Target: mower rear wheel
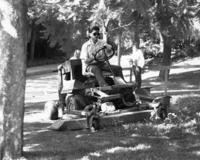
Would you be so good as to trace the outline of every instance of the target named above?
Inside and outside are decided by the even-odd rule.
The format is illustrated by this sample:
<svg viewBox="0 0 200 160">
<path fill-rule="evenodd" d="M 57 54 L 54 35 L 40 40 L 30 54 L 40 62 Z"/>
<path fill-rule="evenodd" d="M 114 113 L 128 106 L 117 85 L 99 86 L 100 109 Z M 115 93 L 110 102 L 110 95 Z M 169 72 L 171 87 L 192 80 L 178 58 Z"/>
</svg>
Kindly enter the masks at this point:
<svg viewBox="0 0 200 160">
<path fill-rule="evenodd" d="M 123 104 L 127 107 L 131 107 L 135 105 L 136 103 L 136 101 L 135 96 L 131 93 L 133 92 L 126 92 L 122 94 L 122 100 Z"/>
<path fill-rule="evenodd" d="M 44 108 L 44 116 L 46 119 L 53 120 L 57 120 L 58 118 L 58 105 L 56 101 L 49 101 L 45 103 Z"/>
</svg>

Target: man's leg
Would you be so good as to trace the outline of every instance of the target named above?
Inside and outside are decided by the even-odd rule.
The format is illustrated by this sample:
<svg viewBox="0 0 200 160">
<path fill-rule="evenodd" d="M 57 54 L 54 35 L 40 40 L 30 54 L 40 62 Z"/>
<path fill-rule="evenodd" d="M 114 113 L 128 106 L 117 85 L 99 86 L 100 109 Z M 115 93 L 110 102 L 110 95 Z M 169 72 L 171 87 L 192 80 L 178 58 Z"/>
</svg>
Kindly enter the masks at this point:
<svg viewBox="0 0 200 160">
<path fill-rule="evenodd" d="M 89 65 L 87 70 L 92 73 L 93 73 L 99 84 L 99 86 L 107 86 L 107 83 L 106 83 L 101 70 L 99 66 L 95 65 Z"/>
<path fill-rule="evenodd" d="M 110 69 L 108 65 L 108 64 L 105 63 L 103 67 L 104 72 L 105 71 L 107 71 L 111 72 L 112 69 L 112 71 L 114 75 L 114 76 L 119 77 L 120 77 L 124 80 L 125 80 L 123 75 L 121 66 L 114 65 L 110 65 L 111 69 L 110 71 Z"/>
<path fill-rule="evenodd" d="M 58 110 L 59 114 L 58 112 L 59 115 L 57 116 L 62 117 L 64 111 L 65 105 L 65 100 L 66 94 L 61 94 L 61 92 L 63 88 L 62 75 L 63 77 L 62 72 L 62 70 L 60 69 L 58 69 L 58 99 L 59 97 L 58 101 L 58 105 L 59 103 L 58 108 Z M 60 66 L 62 65 L 58 66 L 58 67 L 62 67 Z"/>
<path fill-rule="evenodd" d="M 142 69 L 141 68 L 137 66 L 133 66 L 134 76 L 135 74 L 135 79 L 137 86 L 137 88 L 141 88 L 142 79 L 141 78 L 141 73 Z"/>
<path fill-rule="evenodd" d="M 124 79 L 124 76 L 123 75 L 121 66 L 113 65 L 111 65 L 111 69 L 112 69 L 115 76 L 118 76 Z"/>
</svg>

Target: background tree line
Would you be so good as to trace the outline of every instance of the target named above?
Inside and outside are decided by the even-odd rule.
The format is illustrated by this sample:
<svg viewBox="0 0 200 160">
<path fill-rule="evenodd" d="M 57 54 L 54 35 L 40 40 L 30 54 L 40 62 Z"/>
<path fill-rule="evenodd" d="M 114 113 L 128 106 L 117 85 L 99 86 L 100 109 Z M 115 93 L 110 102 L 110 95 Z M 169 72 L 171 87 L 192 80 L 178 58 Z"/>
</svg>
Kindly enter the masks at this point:
<svg viewBox="0 0 200 160">
<path fill-rule="evenodd" d="M 28 60 L 32 61 L 36 58 L 55 56 L 63 57 L 65 59 L 70 57 L 72 53 L 76 48 L 80 49 L 82 44 L 86 39 L 86 32 L 89 26 L 95 24 L 101 27 L 104 39 L 108 37 L 118 45 L 118 64 L 120 64 L 120 58 L 121 54 L 125 53 L 130 46 L 126 45 L 128 40 L 135 41 L 139 47 L 141 40 L 145 42 L 147 52 L 155 53 L 156 54 L 161 53 L 163 58 L 161 62 L 165 65 L 169 65 L 171 60 L 171 51 L 178 48 L 183 50 L 189 47 L 198 45 L 199 29 L 193 24 L 198 24 L 200 15 L 199 8 L 199 0 L 170 0 L 166 1 L 162 0 L 132 0 L 128 1 L 122 0 L 101 0 L 97 1 L 81 0 L 58 0 L 54 1 L 42 0 L 29 0 L 28 6 L 29 26 L 30 24 L 28 50 Z M 191 52 L 176 52 L 180 55 L 189 53 Z M 157 49 L 156 53 L 154 51 L 155 48 Z"/>
</svg>

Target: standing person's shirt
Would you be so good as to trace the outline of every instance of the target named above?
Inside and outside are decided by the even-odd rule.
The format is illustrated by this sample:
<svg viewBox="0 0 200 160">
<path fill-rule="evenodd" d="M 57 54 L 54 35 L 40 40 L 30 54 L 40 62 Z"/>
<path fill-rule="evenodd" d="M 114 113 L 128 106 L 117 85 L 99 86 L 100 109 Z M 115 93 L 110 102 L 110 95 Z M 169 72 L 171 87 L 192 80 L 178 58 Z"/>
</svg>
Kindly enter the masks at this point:
<svg viewBox="0 0 200 160">
<path fill-rule="evenodd" d="M 108 46 L 106 47 L 111 48 L 111 46 L 107 44 L 104 40 L 100 40 L 100 38 L 95 44 L 91 39 L 89 40 L 83 44 L 82 48 L 81 49 L 81 53 L 80 57 L 82 61 L 82 70 L 84 75 L 86 71 L 86 67 L 90 64 L 96 63 L 96 61 L 94 60 L 89 63 L 86 62 L 87 59 L 92 58 L 92 59 L 94 58 L 94 54 L 100 49 L 104 46 Z M 102 56 L 101 55 L 103 56 L 103 51 L 100 51 L 98 54 L 98 56 Z"/>
<path fill-rule="evenodd" d="M 133 64 L 140 67 L 141 68 L 143 68 L 145 63 L 145 61 L 143 53 L 141 49 L 137 49 L 137 50 L 133 52 L 132 57 Z"/>
<path fill-rule="evenodd" d="M 80 59 L 80 50 L 76 49 L 74 52 L 73 56 L 69 59 L 71 60 L 78 59 Z"/>
</svg>

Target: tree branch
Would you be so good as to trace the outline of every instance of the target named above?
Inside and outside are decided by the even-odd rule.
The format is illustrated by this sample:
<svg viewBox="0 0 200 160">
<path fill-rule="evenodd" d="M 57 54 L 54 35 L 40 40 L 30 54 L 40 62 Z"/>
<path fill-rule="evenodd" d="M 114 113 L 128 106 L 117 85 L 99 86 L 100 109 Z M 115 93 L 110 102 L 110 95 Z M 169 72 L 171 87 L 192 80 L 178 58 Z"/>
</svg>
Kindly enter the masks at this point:
<svg viewBox="0 0 200 160">
<path fill-rule="evenodd" d="M 129 26 L 133 23 L 134 23 L 135 20 L 134 20 L 129 23 L 115 28 L 109 31 L 111 31 L 111 32 L 118 29 L 123 28 L 127 29 L 125 28 Z"/>
<path fill-rule="evenodd" d="M 48 1 L 43 3 L 48 4 L 60 4 L 65 3 L 65 0 L 58 0 L 55 2 L 51 2 L 51 0 L 48 2 Z"/>
</svg>

